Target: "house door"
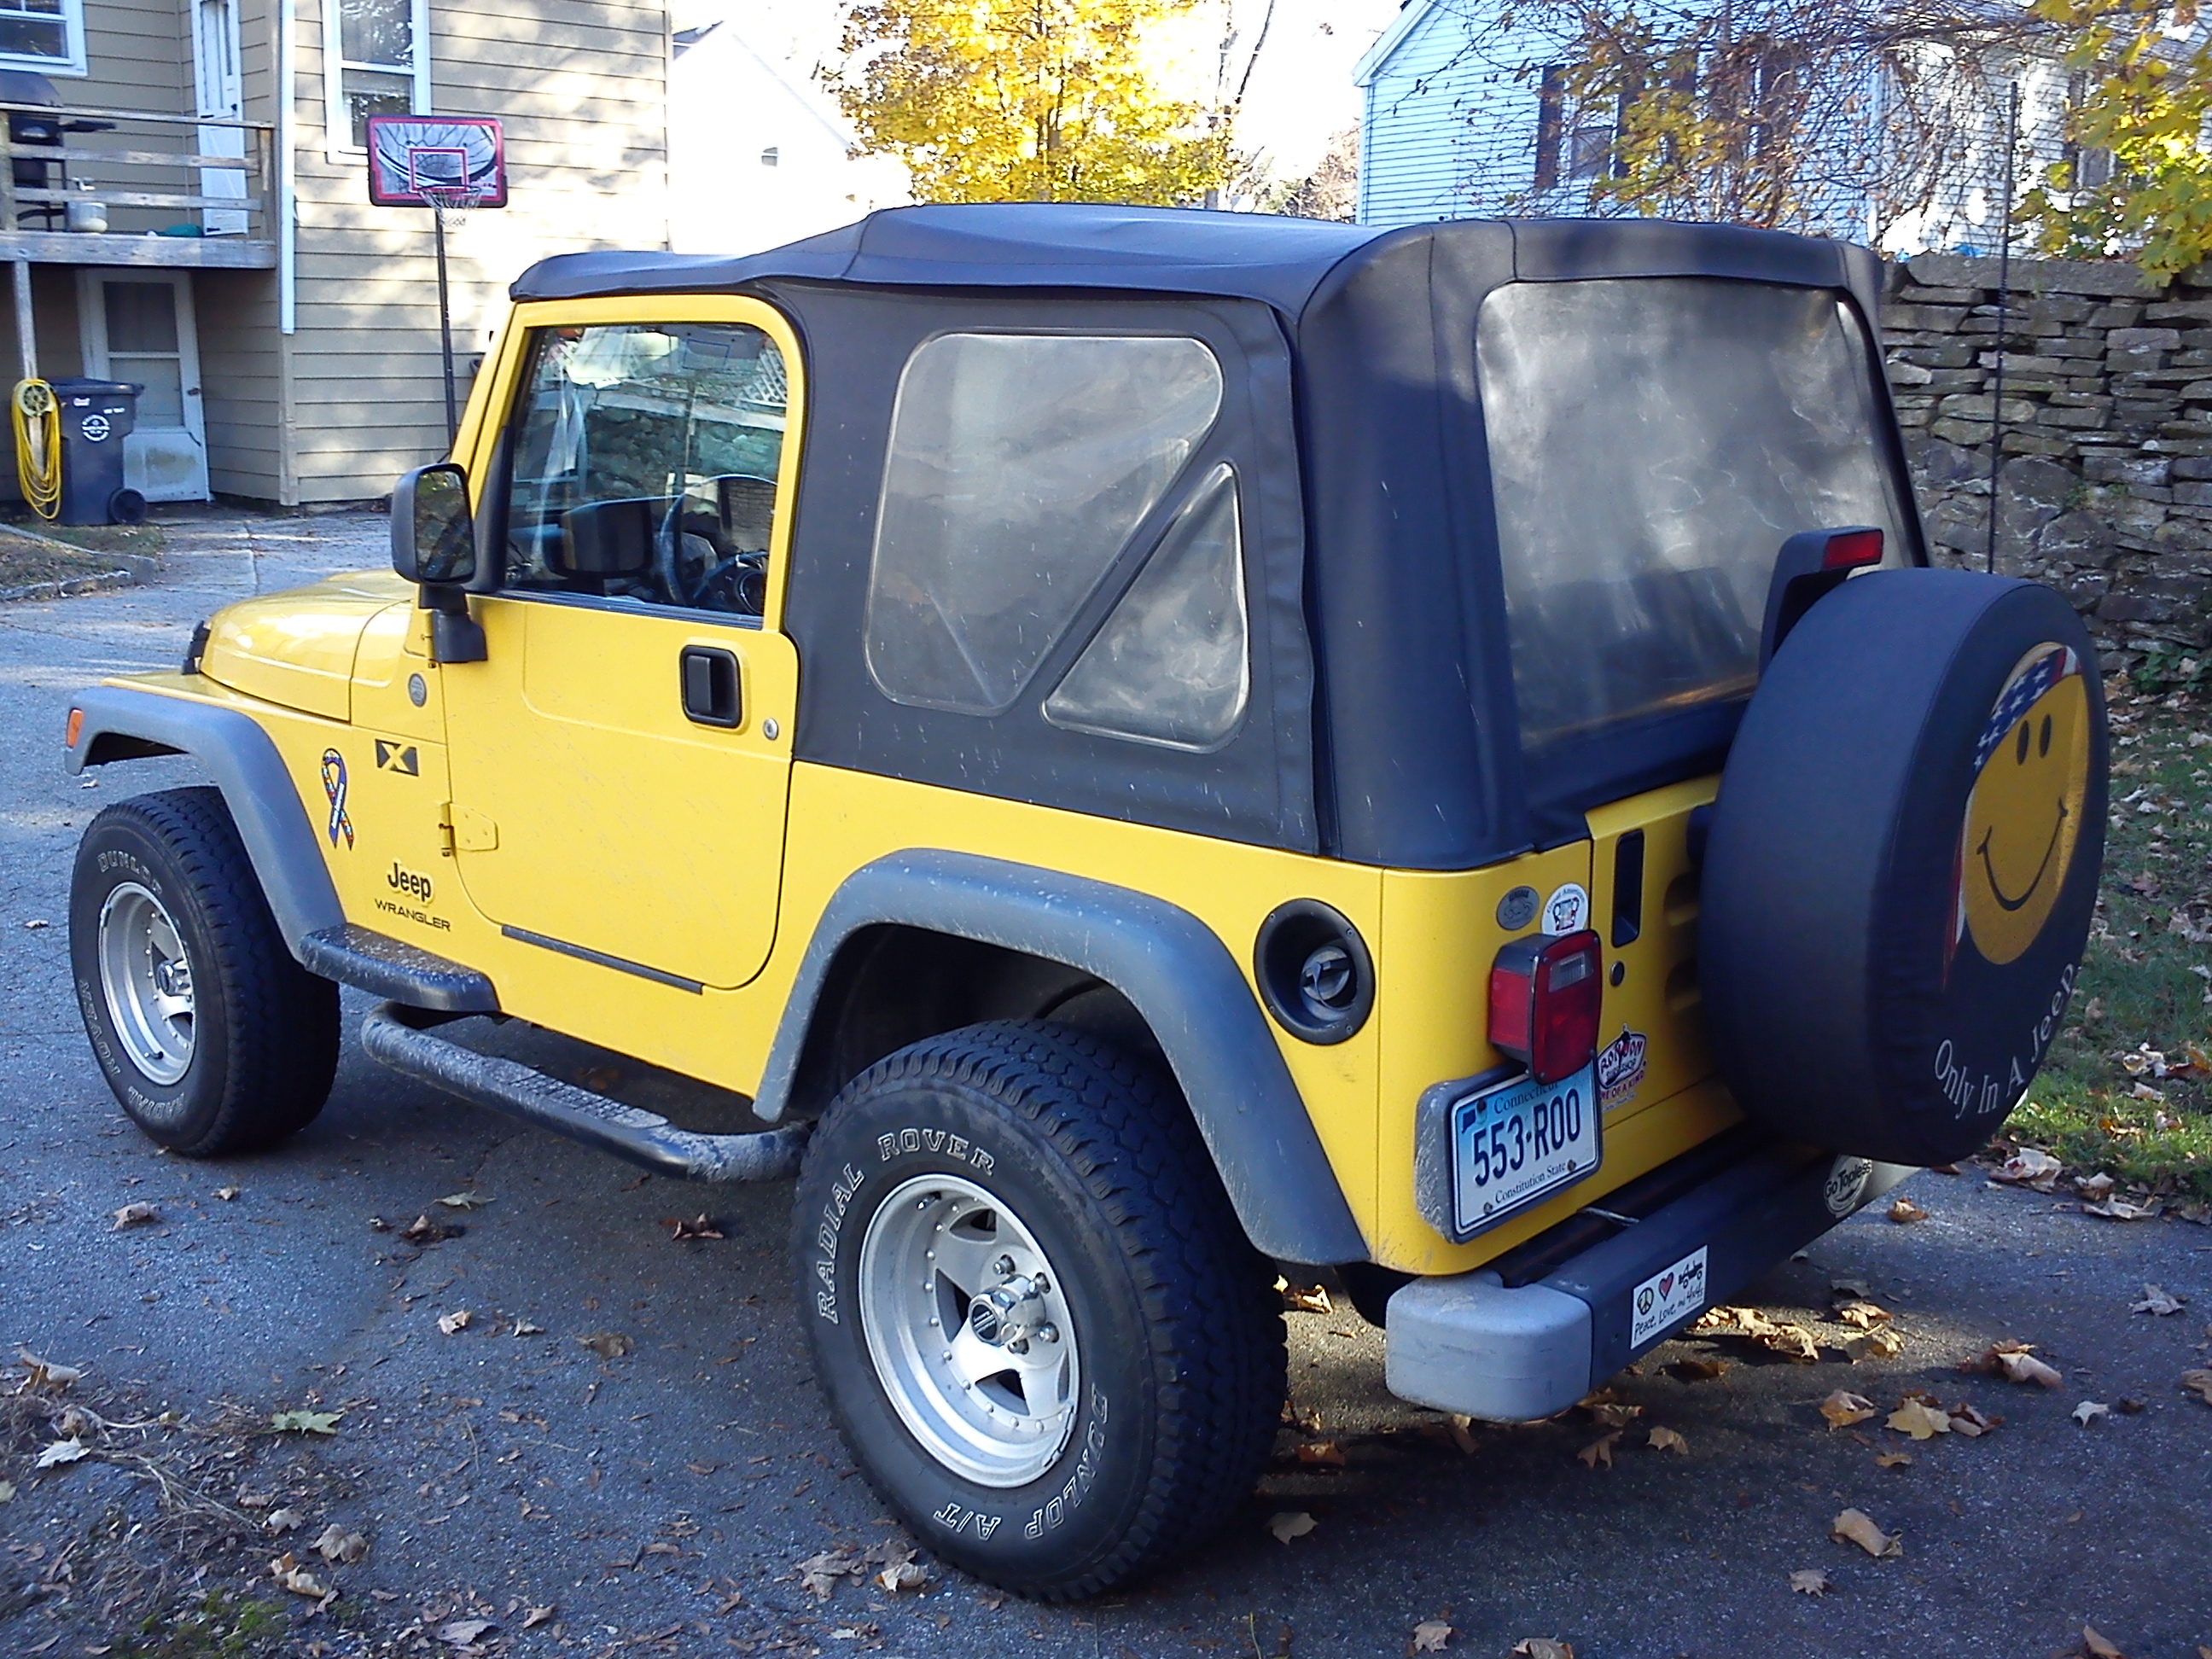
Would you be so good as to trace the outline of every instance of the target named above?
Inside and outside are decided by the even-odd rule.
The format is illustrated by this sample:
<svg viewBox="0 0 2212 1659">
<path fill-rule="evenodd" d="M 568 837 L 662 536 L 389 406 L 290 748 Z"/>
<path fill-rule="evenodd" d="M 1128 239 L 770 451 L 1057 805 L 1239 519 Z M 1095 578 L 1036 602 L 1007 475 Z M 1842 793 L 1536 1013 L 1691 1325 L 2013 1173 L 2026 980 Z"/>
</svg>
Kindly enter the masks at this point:
<svg viewBox="0 0 2212 1659">
<path fill-rule="evenodd" d="M 79 303 L 87 373 L 94 377 L 141 384 L 135 429 L 124 446 L 125 483 L 155 502 L 209 499 L 206 442 L 190 273 L 85 270 L 80 273 Z"/>
<path fill-rule="evenodd" d="M 235 0 L 189 0 L 192 18 L 197 115 L 232 122 L 242 117 L 242 88 L 240 64 L 240 29 Z M 206 198 L 245 200 L 247 175 L 243 168 L 210 167 L 199 169 L 200 194 Z M 197 128 L 198 153 L 210 157 L 245 157 L 245 131 L 238 126 L 219 125 Z M 210 235 L 243 235 L 247 230 L 247 214 L 244 209 L 205 208 L 201 210 L 204 231 Z"/>
</svg>

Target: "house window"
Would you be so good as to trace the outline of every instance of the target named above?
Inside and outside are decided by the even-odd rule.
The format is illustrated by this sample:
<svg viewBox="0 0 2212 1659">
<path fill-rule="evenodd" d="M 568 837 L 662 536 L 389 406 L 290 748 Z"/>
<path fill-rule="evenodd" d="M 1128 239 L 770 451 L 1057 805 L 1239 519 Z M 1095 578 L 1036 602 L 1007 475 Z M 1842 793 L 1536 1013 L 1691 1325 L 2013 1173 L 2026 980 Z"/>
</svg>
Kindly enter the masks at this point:
<svg viewBox="0 0 2212 1659">
<path fill-rule="evenodd" d="M 0 65 L 82 75 L 86 72 L 82 0 L 0 0 Z"/>
<path fill-rule="evenodd" d="M 776 167 L 780 162 L 780 149 L 776 146 L 769 146 L 761 152 L 759 159 L 760 165 L 768 167 Z"/>
<path fill-rule="evenodd" d="M 429 109 L 428 0 L 324 0 L 326 114 L 331 149 L 360 150 L 365 147 L 367 118 L 371 115 L 420 113 Z"/>
</svg>

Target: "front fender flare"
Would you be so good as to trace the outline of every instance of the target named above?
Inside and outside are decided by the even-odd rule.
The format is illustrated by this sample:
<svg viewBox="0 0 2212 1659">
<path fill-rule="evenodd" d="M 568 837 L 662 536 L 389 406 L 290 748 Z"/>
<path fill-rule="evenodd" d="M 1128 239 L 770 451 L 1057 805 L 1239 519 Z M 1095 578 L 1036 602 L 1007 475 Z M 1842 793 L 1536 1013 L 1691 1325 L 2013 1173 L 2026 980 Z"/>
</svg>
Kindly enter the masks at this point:
<svg viewBox="0 0 2212 1659">
<path fill-rule="evenodd" d="M 1100 882 L 982 856 L 915 849 L 878 858 L 845 878 L 817 923 L 782 1016 L 753 1109 L 770 1123 L 784 1115 L 823 988 L 841 945 L 863 927 L 899 924 L 1023 951 L 1091 973 L 1121 993 L 1147 1022 L 1181 1087 L 1241 1223 L 1255 1249 L 1276 1259 L 1313 1265 L 1366 1261 L 1369 1252 L 1280 1051 L 1237 963 L 1214 933 L 1192 914 L 1158 898 Z"/>
<path fill-rule="evenodd" d="M 67 750 L 67 768 L 74 775 L 88 766 L 162 751 L 188 754 L 207 771 L 232 815 L 283 936 L 296 958 L 308 934 L 343 926 L 345 917 L 296 786 L 269 736 L 252 719 L 237 710 L 126 686 L 106 685 L 87 689 L 71 701 L 83 716 L 76 743 Z"/>
</svg>

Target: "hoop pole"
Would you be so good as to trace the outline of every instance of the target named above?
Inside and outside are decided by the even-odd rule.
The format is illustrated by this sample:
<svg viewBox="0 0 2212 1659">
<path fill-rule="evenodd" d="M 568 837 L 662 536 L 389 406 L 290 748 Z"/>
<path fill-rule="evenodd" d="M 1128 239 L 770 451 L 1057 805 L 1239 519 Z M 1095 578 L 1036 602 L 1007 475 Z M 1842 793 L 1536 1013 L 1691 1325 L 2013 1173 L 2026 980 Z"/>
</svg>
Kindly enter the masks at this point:
<svg viewBox="0 0 2212 1659">
<path fill-rule="evenodd" d="M 444 209 L 434 202 L 432 206 L 446 410 L 449 445 L 458 434 L 458 416 L 454 358 L 452 334 Z"/>
</svg>

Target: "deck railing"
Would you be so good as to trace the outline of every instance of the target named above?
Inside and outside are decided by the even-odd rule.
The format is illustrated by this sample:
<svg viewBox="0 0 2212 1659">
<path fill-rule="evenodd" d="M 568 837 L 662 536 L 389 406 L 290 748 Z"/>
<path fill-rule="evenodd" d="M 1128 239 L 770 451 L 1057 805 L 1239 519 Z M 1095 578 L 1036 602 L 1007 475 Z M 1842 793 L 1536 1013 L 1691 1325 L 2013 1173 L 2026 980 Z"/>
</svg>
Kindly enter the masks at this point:
<svg viewBox="0 0 2212 1659">
<path fill-rule="evenodd" d="M 195 115 L 0 102 L 0 232 L 91 230 L 92 203 L 100 204 L 107 233 L 135 237 L 188 223 L 204 236 L 267 236 L 269 184 L 273 176 L 274 130 L 269 124 Z M 33 142 L 16 135 L 34 124 L 50 125 L 58 142 Z M 180 211 L 195 216 L 182 222 L 163 216 Z M 70 204 L 82 204 L 70 224 Z"/>
</svg>

